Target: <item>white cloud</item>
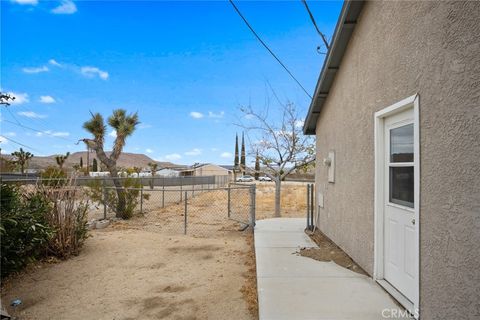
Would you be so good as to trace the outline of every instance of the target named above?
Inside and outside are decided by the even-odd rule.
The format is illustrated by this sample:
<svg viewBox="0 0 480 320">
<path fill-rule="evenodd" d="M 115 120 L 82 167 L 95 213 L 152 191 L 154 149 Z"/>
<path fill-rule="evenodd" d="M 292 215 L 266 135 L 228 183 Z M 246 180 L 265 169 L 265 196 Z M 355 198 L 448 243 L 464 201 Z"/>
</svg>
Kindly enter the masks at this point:
<svg viewBox="0 0 480 320">
<path fill-rule="evenodd" d="M 103 80 L 107 80 L 109 76 L 109 73 L 105 71 L 98 69 L 100 68 L 89 66 L 85 66 L 80 68 L 80 71 L 85 77 L 92 78 L 96 76 L 100 77 Z"/>
<path fill-rule="evenodd" d="M 149 148 L 148 147 L 145 151 L 150 154 L 153 153 L 153 150 Z"/>
<path fill-rule="evenodd" d="M 111 137 L 116 138 L 117 134 L 116 135 L 116 130 L 112 130 L 108 135 Z"/>
<path fill-rule="evenodd" d="M 47 131 L 37 132 L 36 135 L 37 137 L 41 137 L 47 135 L 47 136 L 60 137 L 66 137 L 70 135 L 70 133 L 68 132 L 58 132 L 50 130 L 45 130 Z"/>
<path fill-rule="evenodd" d="M 0 137 L 0 142 L 3 146 L 3 144 L 7 144 L 8 142 L 8 141 L 5 137 L 1 136 Z"/>
<path fill-rule="evenodd" d="M 185 152 L 185 155 L 190 156 L 196 156 L 201 154 L 202 152 L 202 150 L 197 148 L 195 148 L 190 151 Z"/>
<path fill-rule="evenodd" d="M 4 135 L 7 136 L 12 137 L 16 136 L 16 133 L 14 132 L 5 132 Z"/>
<path fill-rule="evenodd" d="M 174 153 L 172 154 L 166 155 L 164 158 L 168 161 L 173 161 L 178 160 L 182 158 L 180 154 Z"/>
<path fill-rule="evenodd" d="M 218 151 L 218 148 L 212 148 L 210 149 L 213 153 L 214 152 Z"/>
<path fill-rule="evenodd" d="M 232 158 L 233 156 L 233 154 L 229 152 L 223 152 L 220 156 L 220 157 L 225 158 Z"/>
<path fill-rule="evenodd" d="M 16 3 L 22 5 L 36 5 L 38 4 L 38 0 L 11 0 L 11 2 Z"/>
<path fill-rule="evenodd" d="M 191 113 L 189 114 L 192 118 L 197 119 L 203 118 L 205 116 L 202 113 L 194 111 L 191 111 L 193 112 L 189 112 Z"/>
<path fill-rule="evenodd" d="M 32 111 L 27 111 L 23 112 L 19 112 L 17 113 L 18 115 L 30 118 L 45 118 L 48 116 L 44 115 L 38 114 Z"/>
<path fill-rule="evenodd" d="M 295 127 L 299 127 L 297 128 L 303 127 L 304 123 L 304 121 L 302 120 L 298 120 L 296 121 L 295 122 Z"/>
<path fill-rule="evenodd" d="M 77 10 L 77 8 L 75 4 L 72 0 L 62 0 L 60 5 L 51 10 L 52 13 L 57 14 L 72 14 L 76 12 Z"/>
<path fill-rule="evenodd" d="M 24 73 L 31 74 L 35 74 L 44 72 L 48 72 L 49 70 L 47 66 L 42 66 L 40 67 L 26 67 L 22 68 L 22 70 Z"/>
<path fill-rule="evenodd" d="M 18 105 L 22 104 L 27 103 L 29 102 L 29 98 L 27 93 L 22 93 L 8 92 L 9 95 L 15 97 L 15 100 L 9 100 L 9 103 L 12 105 Z"/>
<path fill-rule="evenodd" d="M 153 125 L 142 123 L 137 127 L 140 129 L 145 129 L 153 127 L 151 126 Z"/>
<path fill-rule="evenodd" d="M 40 102 L 46 104 L 51 104 L 56 102 L 56 101 L 52 96 L 48 96 L 49 95 L 45 96 L 41 96 L 40 98 Z"/>
<path fill-rule="evenodd" d="M 54 66 L 61 67 L 62 67 L 62 64 L 58 63 L 56 60 L 52 59 L 51 59 L 47 62 L 50 64 Z"/>
<path fill-rule="evenodd" d="M 215 113 L 211 111 L 208 112 L 208 117 L 211 118 L 223 118 L 225 113 L 224 111 L 218 112 L 220 113 Z"/>
</svg>

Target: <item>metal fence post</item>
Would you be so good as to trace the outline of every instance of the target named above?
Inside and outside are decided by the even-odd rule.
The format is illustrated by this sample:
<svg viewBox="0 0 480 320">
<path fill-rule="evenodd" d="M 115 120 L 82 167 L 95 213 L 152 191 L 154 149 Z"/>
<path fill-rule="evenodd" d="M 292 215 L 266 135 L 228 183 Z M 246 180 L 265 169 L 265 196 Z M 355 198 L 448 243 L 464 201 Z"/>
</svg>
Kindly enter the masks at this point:
<svg viewBox="0 0 480 320">
<path fill-rule="evenodd" d="M 310 184 L 307 184 L 307 196 L 306 200 L 307 204 L 307 212 L 306 219 L 307 217 L 306 226 L 307 230 L 310 230 Z"/>
<path fill-rule="evenodd" d="M 231 187 L 229 183 L 227 190 L 227 210 L 228 218 L 230 218 L 231 214 Z"/>
<path fill-rule="evenodd" d="M 164 208 L 165 193 L 165 185 L 163 185 L 162 194 L 162 208 Z"/>
<path fill-rule="evenodd" d="M 140 213 L 143 214 L 143 184 L 142 187 L 140 191 Z"/>
<path fill-rule="evenodd" d="M 104 220 L 106 219 L 107 215 L 107 191 L 105 185 L 105 180 L 103 180 L 102 183 L 103 202 L 104 210 Z"/>
<path fill-rule="evenodd" d="M 182 200 L 182 195 L 183 195 L 182 191 L 183 183 L 183 179 L 181 179 L 180 182 L 180 203 Z"/>
<path fill-rule="evenodd" d="M 187 195 L 186 193 L 188 192 L 185 192 L 185 196 L 184 203 L 185 201 L 184 210 L 184 235 L 188 234 L 187 233 Z"/>
<path fill-rule="evenodd" d="M 312 231 L 314 228 L 314 192 L 314 186 L 312 183 L 310 186 L 310 222 L 311 220 L 310 227 Z"/>
<path fill-rule="evenodd" d="M 256 221 L 255 223 L 256 218 L 255 217 L 256 205 L 255 200 L 256 202 L 255 196 L 256 198 L 256 186 L 254 185 L 253 184 L 250 188 L 250 209 L 249 220 L 249 224 L 253 230 L 255 226 Z"/>
</svg>

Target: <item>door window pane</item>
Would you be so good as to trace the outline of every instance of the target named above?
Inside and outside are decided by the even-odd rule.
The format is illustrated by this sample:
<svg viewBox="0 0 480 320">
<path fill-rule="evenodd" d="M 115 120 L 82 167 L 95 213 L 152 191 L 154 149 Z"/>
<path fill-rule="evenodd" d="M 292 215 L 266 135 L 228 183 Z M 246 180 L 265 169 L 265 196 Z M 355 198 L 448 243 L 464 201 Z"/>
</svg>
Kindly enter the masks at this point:
<svg viewBox="0 0 480 320">
<path fill-rule="evenodd" d="M 390 130 L 390 162 L 413 162 L 414 160 L 413 151 L 414 153 L 413 134 L 413 124 L 409 124 L 404 126 L 393 129 Z"/>
<path fill-rule="evenodd" d="M 390 190 L 389 199 L 391 203 L 407 206 L 413 208 L 414 206 L 414 170 L 413 166 L 411 167 L 390 167 Z"/>
</svg>

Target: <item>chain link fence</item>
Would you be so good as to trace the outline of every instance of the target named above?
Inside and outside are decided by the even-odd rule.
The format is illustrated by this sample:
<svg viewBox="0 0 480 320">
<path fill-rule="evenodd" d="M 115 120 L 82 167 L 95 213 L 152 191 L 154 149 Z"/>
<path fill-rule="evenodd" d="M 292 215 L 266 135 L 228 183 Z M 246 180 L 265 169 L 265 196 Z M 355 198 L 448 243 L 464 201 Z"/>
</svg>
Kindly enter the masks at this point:
<svg viewBox="0 0 480 320">
<path fill-rule="evenodd" d="M 244 230 L 255 224 L 255 185 L 240 185 L 230 184 L 222 188 L 195 188 L 191 186 L 186 188 L 170 187 L 152 188 L 125 188 L 126 197 L 131 199 L 127 206 L 132 205 L 133 215 L 129 222 L 130 226 L 139 227 L 145 230 L 172 234 L 209 235 L 220 232 Z M 100 205 L 104 218 L 113 218 L 115 214 L 111 202 L 104 198 Z M 107 196 L 115 192 L 115 188 L 105 186 L 103 194 Z"/>
<path fill-rule="evenodd" d="M 256 189 L 254 184 L 245 184 L 231 183 L 223 176 L 213 177 L 182 177 L 153 179 L 149 178 L 120 178 L 121 188 L 125 193 L 127 208 L 131 214 L 131 218 L 126 223 L 129 227 L 140 228 L 144 230 L 174 234 L 209 235 L 220 232 L 243 230 L 255 225 L 255 195 Z M 88 216 L 89 220 L 116 220 L 115 208 L 117 195 L 113 179 L 109 178 L 93 179 L 83 179 L 79 183 L 78 179 L 71 178 L 67 179 L 2 180 L 1 183 L 14 183 L 26 190 L 36 188 L 44 184 L 61 190 L 67 188 L 77 189 L 75 199 L 89 204 Z"/>
</svg>

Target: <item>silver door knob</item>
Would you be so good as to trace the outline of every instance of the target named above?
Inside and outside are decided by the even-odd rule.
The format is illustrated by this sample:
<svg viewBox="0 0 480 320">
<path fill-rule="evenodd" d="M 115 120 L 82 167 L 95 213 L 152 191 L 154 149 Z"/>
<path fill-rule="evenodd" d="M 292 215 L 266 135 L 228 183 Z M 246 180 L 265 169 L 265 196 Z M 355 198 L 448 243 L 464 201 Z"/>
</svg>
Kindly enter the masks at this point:
<svg viewBox="0 0 480 320">
<path fill-rule="evenodd" d="M 412 224 L 415 225 L 415 219 L 414 217 L 411 221 Z"/>
</svg>

